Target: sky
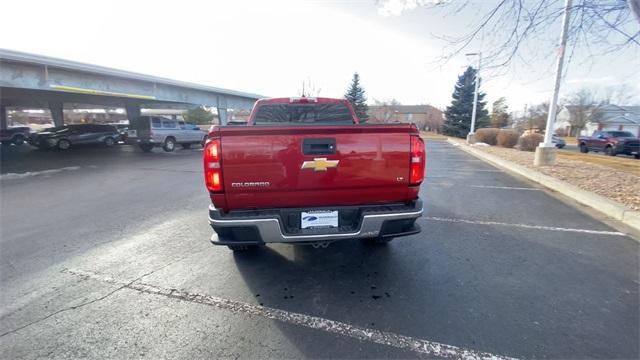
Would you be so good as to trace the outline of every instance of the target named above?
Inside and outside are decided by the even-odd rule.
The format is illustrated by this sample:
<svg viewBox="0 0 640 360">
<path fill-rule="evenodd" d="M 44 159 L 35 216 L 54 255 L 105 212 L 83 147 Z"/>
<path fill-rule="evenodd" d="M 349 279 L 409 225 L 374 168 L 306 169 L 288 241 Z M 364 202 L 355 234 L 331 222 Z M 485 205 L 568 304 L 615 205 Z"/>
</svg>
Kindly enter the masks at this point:
<svg viewBox="0 0 640 360">
<path fill-rule="evenodd" d="M 437 60 L 442 53 L 444 44 L 436 35 L 457 35 L 476 20 L 475 15 L 492 1 L 473 1 L 469 11 L 445 15 L 417 5 L 417 1 L 386 0 L 338 1 L 334 0 L 210 1 L 38 1 L 23 0 L 4 3 L 0 32 L 0 48 L 22 51 L 214 86 L 260 94 L 267 97 L 298 96 L 305 82 L 323 97 L 343 97 L 354 72 L 358 72 L 370 103 L 394 98 L 405 104 L 430 104 L 443 109 L 449 104 L 456 79 L 475 58 L 461 55 L 444 62 Z M 489 103 L 504 95 L 512 110 L 550 99 L 553 83 L 553 62 L 555 51 L 550 45 L 532 44 L 535 61 L 520 60 L 497 74 L 488 72 L 483 77 L 482 87 Z M 584 87 L 602 92 L 608 87 L 624 85 L 636 97 L 632 100 L 640 104 L 640 51 L 634 49 L 610 56 L 571 62 L 562 83 L 561 98 Z M 472 43 L 468 52 L 481 50 L 482 44 Z"/>
</svg>

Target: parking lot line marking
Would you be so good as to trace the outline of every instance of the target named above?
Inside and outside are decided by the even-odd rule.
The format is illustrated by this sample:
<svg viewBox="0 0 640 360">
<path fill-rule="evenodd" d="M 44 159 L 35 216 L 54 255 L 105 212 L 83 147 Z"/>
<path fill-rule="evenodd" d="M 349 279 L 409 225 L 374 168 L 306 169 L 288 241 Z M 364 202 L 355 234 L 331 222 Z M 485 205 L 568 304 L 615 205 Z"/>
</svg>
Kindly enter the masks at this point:
<svg viewBox="0 0 640 360">
<path fill-rule="evenodd" d="M 484 185 L 471 185 L 459 184 L 455 184 L 456 186 L 461 187 L 483 188 L 492 189 L 516 190 L 535 191 L 540 191 L 542 190 L 537 188 L 519 187 L 500 186 Z M 444 183 L 440 182 L 440 183 L 433 181 L 435 182 L 429 182 L 430 185 L 454 185 L 454 183 L 452 182 Z M 435 175 L 433 178 L 437 178 Z"/>
<path fill-rule="evenodd" d="M 438 171 L 445 172 L 503 172 L 503 170 L 495 169 L 438 169 Z"/>
<path fill-rule="evenodd" d="M 458 158 L 441 158 L 435 157 L 431 159 L 427 159 L 427 160 L 443 162 L 483 162 L 482 160 L 476 159 L 467 159 L 462 157 Z"/>
<path fill-rule="evenodd" d="M 500 186 L 480 185 L 468 185 L 469 187 L 480 188 L 498 189 L 513 190 L 522 190 L 535 191 L 539 191 L 541 190 L 537 188 L 517 187 Z"/>
<path fill-rule="evenodd" d="M 165 288 L 140 282 L 129 282 L 116 279 L 110 276 L 81 270 L 64 269 L 62 272 L 88 279 L 92 279 L 106 283 L 120 285 L 125 288 L 147 294 L 162 296 L 173 299 L 210 306 L 234 312 L 256 316 L 348 337 L 363 341 L 390 346 L 427 355 L 431 357 L 436 357 L 460 359 L 492 359 L 499 360 L 512 358 L 455 346 L 368 328 L 361 327 L 338 321 L 268 307 L 201 294 L 190 293 L 182 290 Z"/>
<path fill-rule="evenodd" d="M 483 225 L 492 225 L 514 227 L 530 229 L 547 230 L 551 231 L 572 232 L 616 236 L 629 236 L 626 234 L 621 232 L 593 230 L 584 229 L 566 228 L 545 226 L 521 224 L 507 223 L 491 221 L 468 220 L 464 219 L 460 219 L 437 217 L 431 217 L 423 216 L 422 218 L 427 220 L 457 223 L 461 223 Z"/>
</svg>

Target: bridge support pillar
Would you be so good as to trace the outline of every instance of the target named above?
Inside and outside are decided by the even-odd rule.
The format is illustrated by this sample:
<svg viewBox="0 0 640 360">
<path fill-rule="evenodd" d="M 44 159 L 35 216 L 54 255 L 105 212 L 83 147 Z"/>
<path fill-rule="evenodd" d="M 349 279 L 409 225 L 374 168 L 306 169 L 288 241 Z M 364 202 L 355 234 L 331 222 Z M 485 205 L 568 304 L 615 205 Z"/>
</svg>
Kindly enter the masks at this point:
<svg viewBox="0 0 640 360">
<path fill-rule="evenodd" d="M 56 127 L 65 125 L 64 124 L 64 120 L 63 103 L 61 102 L 49 102 L 48 104 L 54 124 Z"/>
<path fill-rule="evenodd" d="M 2 105 L 1 107 L 0 105 L 0 129 L 2 129 L 3 130 L 7 128 L 7 110 L 6 106 Z"/>
<path fill-rule="evenodd" d="M 227 123 L 227 108 L 217 107 L 217 109 L 219 120 L 220 125 L 226 125 Z"/>
<path fill-rule="evenodd" d="M 136 102 L 126 102 L 125 104 L 125 108 L 127 116 L 127 119 L 130 121 L 135 118 L 140 116 L 141 114 L 140 104 Z"/>
</svg>

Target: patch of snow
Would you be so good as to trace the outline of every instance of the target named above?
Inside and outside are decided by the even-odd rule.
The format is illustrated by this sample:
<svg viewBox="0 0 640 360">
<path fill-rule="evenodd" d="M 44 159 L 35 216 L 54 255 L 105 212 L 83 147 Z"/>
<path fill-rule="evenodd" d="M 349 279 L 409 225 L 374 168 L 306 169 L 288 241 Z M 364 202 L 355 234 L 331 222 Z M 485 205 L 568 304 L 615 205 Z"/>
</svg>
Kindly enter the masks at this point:
<svg viewBox="0 0 640 360">
<path fill-rule="evenodd" d="M 65 167 L 58 169 L 51 169 L 39 171 L 32 172 L 18 173 L 8 173 L 0 175 L 0 180 L 10 180 L 21 179 L 36 176 L 46 175 L 50 175 L 58 173 L 65 171 L 75 171 L 81 168 L 78 166 L 73 166 L 69 167 Z"/>
</svg>

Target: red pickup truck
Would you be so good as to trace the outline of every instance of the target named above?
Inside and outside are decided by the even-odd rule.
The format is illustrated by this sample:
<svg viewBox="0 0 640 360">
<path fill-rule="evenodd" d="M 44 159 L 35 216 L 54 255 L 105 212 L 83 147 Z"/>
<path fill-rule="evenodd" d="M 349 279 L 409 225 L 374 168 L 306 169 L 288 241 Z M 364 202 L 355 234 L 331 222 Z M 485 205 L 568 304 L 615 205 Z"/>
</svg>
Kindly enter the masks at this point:
<svg viewBox="0 0 640 360">
<path fill-rule="evenodd" d="M 631 133 L 627 131 L 614 131 L 610 130 L 606 131 L 601 131 L 597 130 L 590 136 L 582 136 L 578 137 L 579 150 L 584 153 L 591 151 L 597 152 L 601 151 L 608 155 L 613 156 L 620 154 L 624 154 L 633 156 L 637 159 L 640 159 L 640 140 Z"/>
<path fill-rule="evenodd" d="M 245 250 L 252 246 L 273 243 L 311 244 L 315 247 L 324 247 L 336 240 L 360 238 L 379 243 L 386 243 L 392 238 L 421 232 L 415 220 L 423 214 L 422 202 L 418 196 L 425 169 L 425 146 L 416 127 L 411 124 L 361 124 L 348 100 L 339 99 L 302 97 L 265 99 L 256 102 L 246 124 L 241 126 L 216 126 L 211 129 L 204 150 L 204 167 L 205 181 L 212 203 L 209 208 L 209 221 L 214 230 L 211 242 L 217 245 L 226 245 L 234 251 Z"/>
</svg>

